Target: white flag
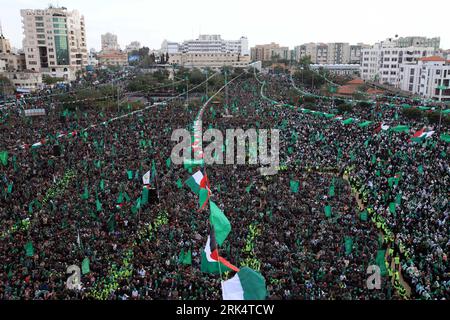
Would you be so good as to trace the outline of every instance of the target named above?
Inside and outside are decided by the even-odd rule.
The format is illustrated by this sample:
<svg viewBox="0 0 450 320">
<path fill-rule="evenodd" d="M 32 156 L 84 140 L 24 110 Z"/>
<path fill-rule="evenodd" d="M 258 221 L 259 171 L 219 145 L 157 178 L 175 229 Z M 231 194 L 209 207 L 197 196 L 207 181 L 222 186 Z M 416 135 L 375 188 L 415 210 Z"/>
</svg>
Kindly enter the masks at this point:
<svg viewBox="0 0 450 320">
<path fill-rule="evenodd" d="M 146 185 L 150 184 L 150 179 L 151 173 L 149 170 L 143 177 L 143 184 Z"/>
</svg>

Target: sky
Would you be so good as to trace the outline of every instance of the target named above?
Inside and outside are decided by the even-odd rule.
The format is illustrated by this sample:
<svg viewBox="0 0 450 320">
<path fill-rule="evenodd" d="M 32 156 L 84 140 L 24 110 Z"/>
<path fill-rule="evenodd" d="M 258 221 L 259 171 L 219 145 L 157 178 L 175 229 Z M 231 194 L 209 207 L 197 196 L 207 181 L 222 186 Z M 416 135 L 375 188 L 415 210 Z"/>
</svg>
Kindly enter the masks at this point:
<svg viewBox="0 0 450 320">
<path fill-rule="evenodd" d="M 66 7 L 70 10 L 76 9 L 85 16 L 88 48 L 101 49 L 101 34 L 108 32 L 115 33 L 122 48 L 134 40 L 153 49 L 159 49 L 164 39 L 180 42 L 197 38 L 199 34 L 220 34 L 225 40 L 234 40 L 244 36 L 248 37 L 250 46 L 274 42 L 291 47 L 309 42 L 347 42 L 354 44 L 361 42 L 369 44 L 398 36 L 414 36 L 441 37 L 441 48 L 450 49 L 450 29 L 448 23 L 450 16 L 450 0 L 430 0 L 426 1 L 410 0 L 304 0 L 174 0 L 41 0 L 0 0 L 0 19 L 4 34 L 15 48 L 21 48 L 23 36 L 20 9 L 45 9 L 50 4 Z"/>
</svg>

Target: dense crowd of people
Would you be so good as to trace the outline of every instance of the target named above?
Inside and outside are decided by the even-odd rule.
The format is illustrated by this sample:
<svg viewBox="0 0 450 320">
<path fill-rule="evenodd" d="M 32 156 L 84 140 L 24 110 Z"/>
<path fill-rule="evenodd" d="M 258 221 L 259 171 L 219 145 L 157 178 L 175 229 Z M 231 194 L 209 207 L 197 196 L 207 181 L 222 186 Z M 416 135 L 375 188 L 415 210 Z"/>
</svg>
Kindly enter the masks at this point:
<svg viewBox="0 0 450 320">
<path fill-rule="evenodd" d="M 374 132 L 380 121 L 390 125 L 405 124 L 416 127 L 421 123 L 394 115 L 403 101 L 388 102 L 391 106 L 376 111 L 381 115 L 369 126 L 343 125 L 342 121 L 301 111 L 302 105 L 288 106 L 292 84 L 287 76 L 264 76 L 265 85 L 261 91 L 261 80 L 251 77 L 240 78 L 228 86 L 228 103 L 207 105 L 202 119 L 204 127 L 218 128 L 223 132 L 229 128 L 279 128 L 281 133 L 280 170 L 275 176 L 260 176 L 256 165 L 207 165 L 205 169 L 211 184 L 212 200 L 224 211 L 233 229 L 221 249 L 221 255 L 237 266 L 248 265 L 260 272 L 266 280 L 269 299 L 404 299 L 392 280 L 398 272 L 411 298 L 448 299 L 450 295 L 448 196 L 449 175 L 448 144 L 435 135 L 421 143 L 407 141 L 412 133 Z M 175 143 L 171 139 L 172 131 L 181 128 L 190 129 L 201 105 L 186 105 L 177 101 L 153 105 L 140 112 L 119 115 L 114 111 L 63 107 L 48 97 L 41 97 L 32 105 L 47 108 L 46 117 L 27 118 L 15 108 L 1 109 L 0 149 L 8 152 L 7 165 L 1 165 L 0 230 L 0 299 L 221 299 L 220 281 L 232 277 L 232 273 L 216 275 L 201 272 L 201 256 L 208 234 L 207 213 L 198 211 L 198 198 L 183 183 L 194 173 L 168 161 Z M 382 260 L 395 273 L 383 275 L 381 290 L 370 290 L 366 284 L 368 266 L 377 263 L 379 251 L 386 252 Z M 81 290 L 70 290 L 66 287 L 68 266 L 80 266 L 87 257 L 89 261 L 89 269 L 81 275 Z M 142 204 L 142 176 L 149 171 L 156 171 L 152 183 L 160 200 Z M 371 110 L 354 109 L 344 117 L 372 120 Z M 332 113 L 335 107 L 326 99 L 316 99 L 316 110 Z M 373 217 L 381 217 L 394 236 L 392 242 Z M 180 251 L 192 253 L 192 264 L 180 264 Z M 364 209 L 369 218 L 360 217 Z M 41 147 L 31 147 L 41 140 Z M 395 210 L 390 210 L 390 203 L 395 203 Z M 445 122 L 441 132 L 448 131 Z M 58 138 L 60 133 L 72 134 Z"/>
</svg>

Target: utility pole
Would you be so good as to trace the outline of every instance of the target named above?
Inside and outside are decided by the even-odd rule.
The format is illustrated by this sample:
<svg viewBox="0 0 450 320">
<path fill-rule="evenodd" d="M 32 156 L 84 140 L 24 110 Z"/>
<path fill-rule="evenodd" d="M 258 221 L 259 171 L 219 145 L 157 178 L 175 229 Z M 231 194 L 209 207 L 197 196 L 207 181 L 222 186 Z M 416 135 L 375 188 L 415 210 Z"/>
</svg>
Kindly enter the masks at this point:
<svg viewBox="0 0 450 320">
<path fill-rule="evenodd" d="M 120 102 L 119 90 L 120 90 L 119 84 L 117 84 L 117 114 L 119 114 Z"/>
<path fill-rule="evenodd" d="M 225 82 L 225 92 L 226 98 L 225 102 L 227 107 L 227 113 L 228 111 L 229 104 L 228 99 L 228 93 L 227 78 L 227 71 L 225 68 L 225 78 L 224 76 Z"/>
<path fill-rule="evenodd" d="M 186 104 L 189 105 L 189 79 L 187 75 L 185 79 L 186 81 Z"/>
<path fill-rule="evenodd" d="M 206 69 L 206 97 L 208 100 L 208 69 Z"/>
</svg>

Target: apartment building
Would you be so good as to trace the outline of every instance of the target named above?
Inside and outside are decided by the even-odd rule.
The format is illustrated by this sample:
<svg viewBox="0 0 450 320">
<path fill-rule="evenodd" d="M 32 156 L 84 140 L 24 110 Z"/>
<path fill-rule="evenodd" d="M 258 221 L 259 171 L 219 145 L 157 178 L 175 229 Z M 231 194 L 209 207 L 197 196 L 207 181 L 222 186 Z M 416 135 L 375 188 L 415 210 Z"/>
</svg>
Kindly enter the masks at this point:
<svg viewBox="0 0 450 320">
<path fill-rule="evenodd" d="M 289 60 L 290 58 L 290 51 L 288 47 L 283 47 L 276 43 L 271 42 L 273 43 L 261 45 L 257 45 L 251 49 L 250 57 L 252 61 L 269 61 L 276 57 L 280 59 L 284 59 Z"/>
<path fill-rule="evenodd" d="M 75 79 L 76 71 L 80 70 L 87 65 L 88 52 L 86 45 L 86 35 L 84 18 L 77 10 L 69 11 L 64 7 L 55 7 L 51 6 L 44 10 L 25 9 L 21 11 L 22 20 L 24 35 L 23 46 L 26 62 L 26 69 L 39 72 L 55 77 L 59 77 L 69 80 Z"/>
<path fill-rule="evenodd" d="M 113 34 L 108 32 L 108 33 L 101 35 L 101 49 L 102 51 L 109 50 L 120 50 L 120 47 L 118 43 L 118 39 L 117 35 Z"/>
<path fill-rule="evenodd" d="M 250 56 L 243 56 L 237 53 L 177 53 L 169 55 L 169 63 L 174 64 L 188 68 L 204 68 L 208 67 L 214 69 L 218 69 L 224 66 L 227 66 L 237 68 L 246 68 L 250 63 Z"/>
<path fill-rule="evenodd" d="M 166 54 L 166 53 L 171 54 L 184 53 L 188 54 L 193 53 L 222 53 L 237 54 L 243 56 L 248 56 L 249 54 L 248 40 L 245 36 L 237 40 L 223 40 L 220 35 L 200 35 L 196 40 L 187 40 L 180 44 L 180 43 L 164 40 L 161 46 L 161 53 Z"/>
<path fill-rule="evenodd" d="M 389 84 L 394 86 L 398 86 L 400 64 L 405 63 L 414 63 L 420 58 L 421 58 L 433 55 L 435 51 L 433 47 L 397 47 L 395 41 L 384 41 L 376 44 L 370 48 L 366 49 L 362 49 L 361 54 L 362 59 L 361 70 L 361 77 L 365 80 L 375 81 L 384 84 Z"/>
<path fill-rule="evenodd" d="M 400 64 L 398 88 L 428 98 L 436 99 L 440 101 L 450 101 L 450 61 L 438 56 L 431 56 L 429 57 L 420 58 L 413 62 L 408 62 Z"/>
</svg>

